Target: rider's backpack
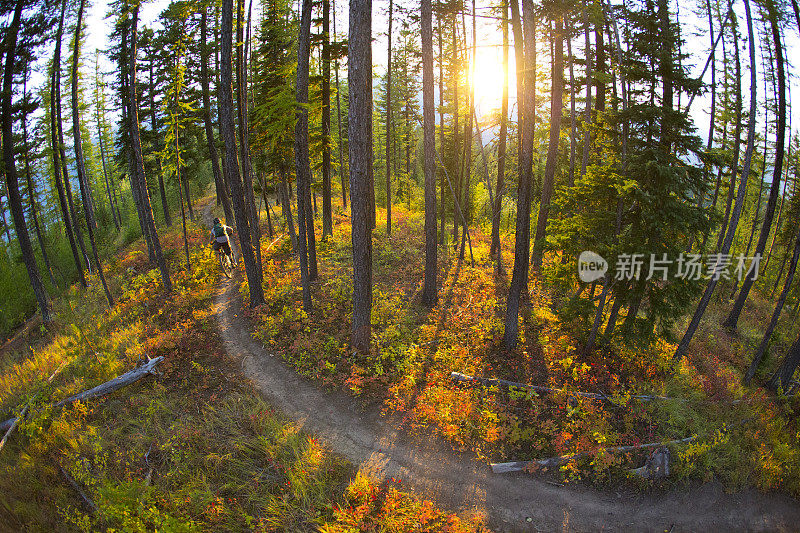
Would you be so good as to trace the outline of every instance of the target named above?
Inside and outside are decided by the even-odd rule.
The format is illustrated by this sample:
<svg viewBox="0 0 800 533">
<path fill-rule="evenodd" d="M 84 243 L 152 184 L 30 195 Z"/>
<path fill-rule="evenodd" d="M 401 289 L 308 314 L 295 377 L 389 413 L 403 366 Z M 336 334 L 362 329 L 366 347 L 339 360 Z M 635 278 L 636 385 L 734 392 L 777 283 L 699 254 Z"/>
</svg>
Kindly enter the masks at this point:
<svg viewBox="0 0 800 533">
<path fill-rule="evenodd" d="M 226 237 L 225 227 L 219 224 L 214 226 L 214 233 L 215 237 L 219 238 L 220 237 Z"/>
</svg>

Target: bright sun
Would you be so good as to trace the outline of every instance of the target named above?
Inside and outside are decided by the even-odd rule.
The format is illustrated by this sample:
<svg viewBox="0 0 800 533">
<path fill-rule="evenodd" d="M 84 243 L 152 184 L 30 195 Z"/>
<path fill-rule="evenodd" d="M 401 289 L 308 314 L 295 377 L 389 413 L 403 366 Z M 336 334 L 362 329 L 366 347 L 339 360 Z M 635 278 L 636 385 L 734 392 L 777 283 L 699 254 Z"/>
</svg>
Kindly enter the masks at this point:
<svg viewBox="0 0 800 533">
<path fill-rule="evenodd" d="M 478 46 L 476 57 L 475 72 L 470 74 L 470 81 L 474 80 L 476 105 L 479 115 L 483 116 L 501 107 L 504 77 L 502 59 L 502 48 L 498 46 Z M 509 87 L 515 87 L 515 70 L 512 57 L 510 57 Z M 509 92 L 510 106 L 513 102 L 514 91 Z"/>
</svg>

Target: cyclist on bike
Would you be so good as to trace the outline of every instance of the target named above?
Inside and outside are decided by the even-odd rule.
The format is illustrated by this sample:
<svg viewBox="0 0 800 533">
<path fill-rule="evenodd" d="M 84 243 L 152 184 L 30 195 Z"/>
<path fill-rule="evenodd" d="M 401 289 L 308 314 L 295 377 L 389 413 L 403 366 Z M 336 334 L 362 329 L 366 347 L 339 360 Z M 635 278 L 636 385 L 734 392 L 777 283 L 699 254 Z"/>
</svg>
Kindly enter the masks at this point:
<svg viewBox="0 0 800 533">
<path fill-rule="evenodd" d="M 233 260 L 232 253 L 228 236 L 234 231 L 231 227 L 222 224 L 219 218 L 215 218 L 213 228 L 211 232 L 212 249 L 216 252 L 221 248 L 230 259 Z"/>
</svg>

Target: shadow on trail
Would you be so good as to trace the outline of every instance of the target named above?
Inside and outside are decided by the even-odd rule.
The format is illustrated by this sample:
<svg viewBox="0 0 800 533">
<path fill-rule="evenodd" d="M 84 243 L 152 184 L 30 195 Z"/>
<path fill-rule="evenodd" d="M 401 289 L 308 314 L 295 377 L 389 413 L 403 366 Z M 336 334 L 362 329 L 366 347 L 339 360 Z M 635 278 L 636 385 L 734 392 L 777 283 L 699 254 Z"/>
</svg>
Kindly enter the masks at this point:
<svg viewBox="0 0 800 533">
<path fill-rule="evenodd" d="M 214 311 L 225 350 L 241 364 L 242 370 L 266 399 L 292 419 L 303 429 L 318 436 L 336 452 L 344 456 L 366 474 L 382 480 L 393 477 L 443 508 L 469 515 L 486 515 L 489 526 L 499 531 L 597 531 L 601 530 L 646 531 L 791 531 L 800 523 L 800 504 L 786 495 L 764 494 L 751 490 L 728 495 L 719 483 L 690 484 L 682 490 L 662 491 L 654 490 L 646 494 L 601 490 L 576 484 L 560 487 L 528 474 L 495 475 L 471 453 L 456 453 L 431 430 L 410 433 L 401 429 L 402 416 L 382 416 L 376 406 L 363 407 L 358 400 L 341 391 L 325 391 L 312 381 L 300 376 L 267 351 L 251 334 L 251 325 L 243 315 L 238 275 L 231 280 L 222 280 L 215 298 Z"/>
</svg>

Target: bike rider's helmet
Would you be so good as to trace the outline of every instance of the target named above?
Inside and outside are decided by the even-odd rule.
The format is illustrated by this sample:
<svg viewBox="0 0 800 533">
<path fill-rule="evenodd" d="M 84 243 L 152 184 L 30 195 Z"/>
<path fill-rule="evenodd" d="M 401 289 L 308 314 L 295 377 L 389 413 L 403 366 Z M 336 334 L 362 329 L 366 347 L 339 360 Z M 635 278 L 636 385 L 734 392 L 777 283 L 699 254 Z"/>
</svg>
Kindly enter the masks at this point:
<svg viewBox="0 0 800 533">
<path fill-rule="evenodd" d="M 215 218 L 213 222 L 214 224 L 215 225 L 220 224 L 220 220 L 219 218 Z"/>
</svg>

